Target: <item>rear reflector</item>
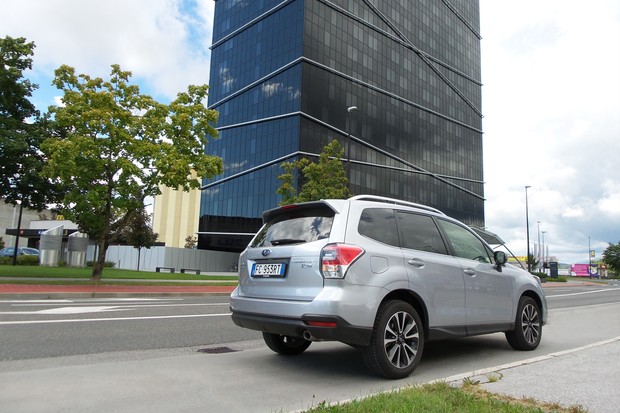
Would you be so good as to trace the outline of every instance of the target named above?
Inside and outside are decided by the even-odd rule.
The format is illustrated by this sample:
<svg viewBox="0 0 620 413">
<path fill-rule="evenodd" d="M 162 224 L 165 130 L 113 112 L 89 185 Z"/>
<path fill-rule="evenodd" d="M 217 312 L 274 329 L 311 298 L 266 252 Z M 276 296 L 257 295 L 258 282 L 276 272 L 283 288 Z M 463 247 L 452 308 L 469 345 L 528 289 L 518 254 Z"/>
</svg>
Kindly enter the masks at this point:
<svg viewBox="0 0 620 413">
<path fill-rule="evenodd" d="M 334 328 L 338 325 L 337 324 L 336 322 L 326 321 L 306 321 L 307 325 L 317 327 L 329 327 Z"/>
</svg>

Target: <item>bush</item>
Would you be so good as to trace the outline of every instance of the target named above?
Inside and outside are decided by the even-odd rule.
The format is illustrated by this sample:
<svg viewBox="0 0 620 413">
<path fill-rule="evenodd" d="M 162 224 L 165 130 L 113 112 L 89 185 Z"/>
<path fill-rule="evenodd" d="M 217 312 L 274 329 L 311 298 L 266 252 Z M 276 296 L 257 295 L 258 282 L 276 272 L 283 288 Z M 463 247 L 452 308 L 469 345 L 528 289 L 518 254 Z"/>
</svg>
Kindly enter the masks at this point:
<svg viewBox="0 0 620 413">
<path fill-rule="evenodd" d="M 23 255 L 17 257 L 17 265 L 35 265 L 35 266 L 39 265 L 39 256 L 35 255 Z"/>
<path fill-rule="evenodd" d="M 116 264 L 115 262 L 107 261 L 104 262 L 104 267 L 107 268 L 114 268 Z M 94 261 L 87 261 L 86 264 L 87 267 L 93 267 Z"/>
<path fill-rule="evenodd" d="M 23 255 L 21 256 L 17 256 L 16 265 L 22 265 L 39 266 L 39 257 L 35 255 Z M 13 259 L 12 257 L 0 257 L 0 265 L 12 265 Z"/>
</svg>

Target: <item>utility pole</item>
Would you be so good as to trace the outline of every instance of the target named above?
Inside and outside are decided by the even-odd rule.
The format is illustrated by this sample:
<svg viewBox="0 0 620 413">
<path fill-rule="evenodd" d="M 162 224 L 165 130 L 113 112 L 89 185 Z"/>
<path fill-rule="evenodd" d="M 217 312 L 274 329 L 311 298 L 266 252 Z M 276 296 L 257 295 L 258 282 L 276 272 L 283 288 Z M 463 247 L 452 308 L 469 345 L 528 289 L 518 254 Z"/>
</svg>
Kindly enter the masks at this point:
<svg viewBox="0 0 620 413">
<path fill-rule="evenodd" d="M 531 272 L 530 251 L 530 243 L 529 222 L 528 200 L 528 192 L 527 190 L 532 186 L 525 186 L 526 211 L 526 223 L 527 245 L 527 256 L 526 260 L 527 262 L 528 272 Z"/>
</svg>

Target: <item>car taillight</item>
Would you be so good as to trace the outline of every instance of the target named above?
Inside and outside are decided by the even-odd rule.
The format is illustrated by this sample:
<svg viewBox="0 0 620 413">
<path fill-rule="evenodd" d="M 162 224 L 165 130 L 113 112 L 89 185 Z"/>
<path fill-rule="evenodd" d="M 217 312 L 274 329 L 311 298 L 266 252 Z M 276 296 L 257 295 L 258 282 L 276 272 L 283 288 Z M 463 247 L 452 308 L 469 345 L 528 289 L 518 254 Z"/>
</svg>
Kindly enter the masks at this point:
<svg viewBox="0 0 620 413">
<path fill-rule="evenodd" d="M 350 265 L 364 253 L 363 249 L 355 245 L 339 244 L 329 244 L 322 249 L 321 256 L 321 273 L 324 278 L 344 278 L 345 275 Z"/>
</svg>

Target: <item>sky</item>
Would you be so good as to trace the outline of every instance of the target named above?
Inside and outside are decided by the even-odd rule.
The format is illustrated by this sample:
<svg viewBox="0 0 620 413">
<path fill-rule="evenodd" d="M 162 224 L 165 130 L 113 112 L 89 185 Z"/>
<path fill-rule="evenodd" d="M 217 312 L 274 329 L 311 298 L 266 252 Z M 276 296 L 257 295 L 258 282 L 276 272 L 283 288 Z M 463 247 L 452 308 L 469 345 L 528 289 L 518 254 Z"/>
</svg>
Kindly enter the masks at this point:
<svg viewBox="0 0 620 413">
<path fill-rule="evenodd" d="M 485 217 L 487 229 L 499 235 L 515 255 L 526 255 L 526 185 L 531 251 L 540 236 L 552 256 L 564 263 L 587 263 L 589 247 L 599 259 L 609 242 L 620 243 L 620 2 L 616 0 L 522 0 L 518 2 L 499 0 L 481 0 L 482 102 L 484 141 Z M 33 70 L 25 75 L 40 86 L 31 100 L 42 111 L 59 102 L 59 93 L 51 84 L 54 70 L 63 64 L 74 67 L 78 73 L 107 77 L 113 63 L 133 72 L 133 81 L 140 85 L 141 91 L 161 101 L 169 101 L 191 84 L 208 84 L 214 0 L 0 0 L 0 36 L 24 37 L 36 43 Z"/>
</svg>

